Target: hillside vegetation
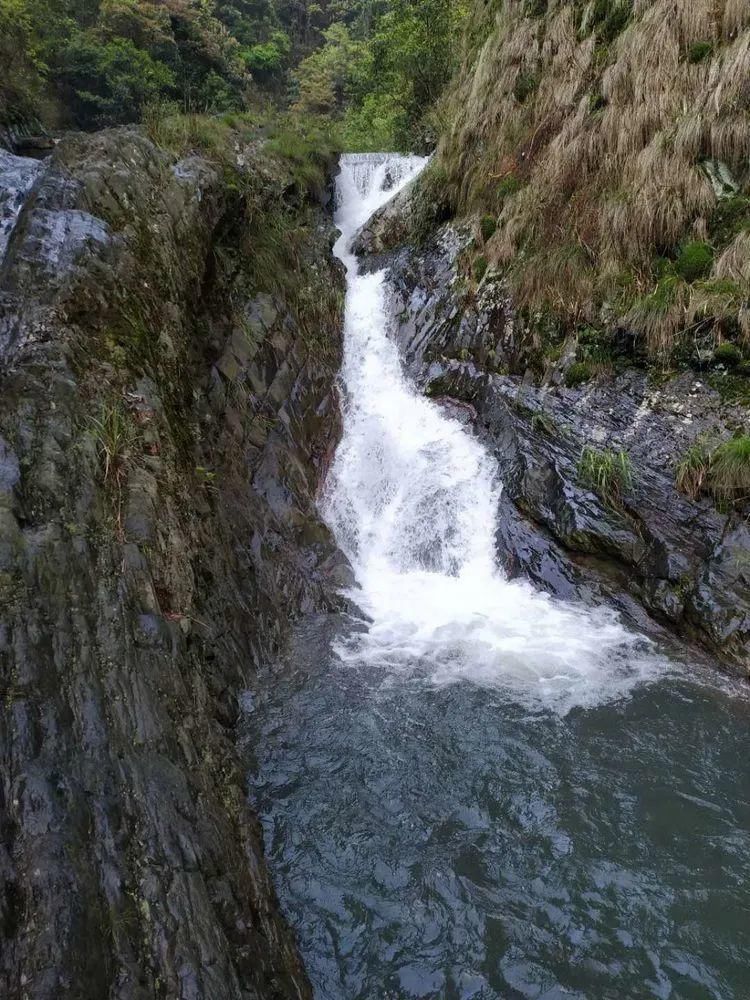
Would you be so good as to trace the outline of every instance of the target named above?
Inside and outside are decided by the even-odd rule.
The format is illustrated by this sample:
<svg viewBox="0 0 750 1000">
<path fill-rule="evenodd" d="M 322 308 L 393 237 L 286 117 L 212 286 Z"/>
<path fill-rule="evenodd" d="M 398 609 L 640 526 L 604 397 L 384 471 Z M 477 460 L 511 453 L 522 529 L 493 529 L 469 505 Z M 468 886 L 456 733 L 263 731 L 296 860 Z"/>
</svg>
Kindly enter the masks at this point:
<svg viewBox="0 0 750 1000">
<path fill-rule="evenodd" d="M 147 115 L 173 113 L 215 115 L 251 111 L 260 122 L 290 109 L 297 119 L 308 123 L 313 119 L 349 149 L 406 148 L 435 139 L 435 130 L 423 121 L 459 63 L 460 31 L 467 8 L 462 0 L 119 0 L 0 0 L 0 126 L 31 121 L 50 127 L 92 129 L 137 122 Z"/>
<path fill-rule="evenodd" d="M 438 110 L 445 131 L 429 179 L 445 214 L 481 214 L 487 262 L 507 274 L 518 304 L 538 326 L 605 332 L 621 326 L 638 333 L 651 356 L 665 360 L 729 340 L 743 348 L 750 344 L 750 4 L 745 0 L 477 0 L 468 20 L 462 66 Z"/>
</svg>

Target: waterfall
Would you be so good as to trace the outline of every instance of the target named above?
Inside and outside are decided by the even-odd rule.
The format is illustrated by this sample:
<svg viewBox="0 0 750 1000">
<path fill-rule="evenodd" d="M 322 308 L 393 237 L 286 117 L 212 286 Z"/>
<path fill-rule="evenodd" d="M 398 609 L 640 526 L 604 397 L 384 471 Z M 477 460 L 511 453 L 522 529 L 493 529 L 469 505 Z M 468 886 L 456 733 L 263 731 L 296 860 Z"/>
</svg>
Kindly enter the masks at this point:
<svg viewBox="0 0 750 1000">
<path fill-rule="evenodd" d="M 350 595 L 370 619 L 366 629 L 340 643 L 337 653 L 346 662 L 364 662 L 439 685 L 463 680 L 505 690 L 528 705 L 564 711 L 575 705 L 591 705 L 618 697 L 661 669 L 660 660 L 643 638 L 627 631 L 611 611 L 567 605 L 533 589 L 527 582 L 507 580 L 495 560 L 495 526 L 500 485 L 493 457 L 467 429 L 415 389 L 405 376 L 395 342 L 387 335 L 385 271 L 362 275 L 350 248 L 352 237 L 369 216 L 421 171 L 426 159 L 379 154 L 343 157 L 338 186 L 337 223 L 342 233 L 335 250 L 347 269 L 344 361 L 341 375 L 345 392 L 344 433 L 326 487 L 322 511 L 354 568 L 359 587 Z"/>
</svg>

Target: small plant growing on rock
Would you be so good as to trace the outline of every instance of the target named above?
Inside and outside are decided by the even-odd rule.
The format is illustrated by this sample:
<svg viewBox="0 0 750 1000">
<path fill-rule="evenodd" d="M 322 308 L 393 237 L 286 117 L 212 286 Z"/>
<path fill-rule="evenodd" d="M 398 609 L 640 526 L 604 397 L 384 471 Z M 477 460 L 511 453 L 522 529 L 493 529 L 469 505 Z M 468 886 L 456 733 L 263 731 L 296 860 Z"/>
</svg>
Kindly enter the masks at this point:
<svg viewBox="0 0 750 1000">
<path fill-rule="evenodd" d="M 676 488 L 694 500 L 698 497 L 704 488 L 711 466 L 712 450 L 706 438 L 702 437 L 692 443 L 676 467 Z"/>
<path fill-rule="evenodd" d="M 632 488 L 633 482 L 632 464 L 627 452 L 607 449 L 601 451 L 587 445 L 583 450 L 578 465 L 578 477 L 582 484 L 596 493 L 608 506 L 620 508 L 625 494 Z"/>
<path fill-rule="evenodd" d="M 692 444 L 678 464 L 676 471 L 676 486 L 680 490 L 695 500 L 703 492 L 709 492 L 717 502 L 731 504 L 742 504 L 750 500 L 750 434 L 740 434 L 718 446 L 712 445 L 702 438 Z"/>
<path fill-rule="evenodd" d="M 565 379 L 566 385 L 570 388 L 575 388 L 588 381 L 593 377 L 593 370 L 588 361 L 580 361 L 572 364 L 565 372 Z"/>
<path fill-rule="evenodd" d="M 533 414 L 531 421 L 532 430 L 536 432 L 552 438 L 559 435 L 555 424 L 551 417 L 543 410 Z"/>
<path fill-rule="evenodd" d="M 102 468 L 104 483 L 108 485 L 112 484 L 119 490 L 133 438 L 133 426 L 124 411 L 117 405 L 108 405 L 103 408 L 99 417 L 91 419 L 98 452 Z"/>
</svg>

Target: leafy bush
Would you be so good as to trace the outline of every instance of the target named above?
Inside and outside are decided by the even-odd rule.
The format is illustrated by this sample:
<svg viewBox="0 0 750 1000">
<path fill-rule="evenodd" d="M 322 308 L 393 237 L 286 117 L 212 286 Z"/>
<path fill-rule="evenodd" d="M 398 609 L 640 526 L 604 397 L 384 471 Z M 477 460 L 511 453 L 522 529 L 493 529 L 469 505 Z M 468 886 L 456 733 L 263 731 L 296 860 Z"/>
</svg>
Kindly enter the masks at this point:
<svg viewBox="0 0 750 1000">
<path fill-rule="evenodd" d="M 675 264 L 675 272 L 686 281 L 691 283 L 707 275 L 711 269 L 714 258 L 713 250 L 710 245 L 702 242 L 693 242 L 682 245 Z"/>
<path fill-rule="evenodd" d="M 600 450 L 588 446 L 583 449 L 578 465 L 578 477 L 582 484 L 598 494 L 605 503 L 614 507 L 621 507 L 624 496 L 632 487 L 633 483 L 632 463 L 626 451 Z"/>
<path fill-rule="evenodd" d="M 486 242 L 493 236 L 497 228 L 497 222 L 494 216 L 486 215 L 481 219 L 480 228 L 483 241 Z"/>
</svg>

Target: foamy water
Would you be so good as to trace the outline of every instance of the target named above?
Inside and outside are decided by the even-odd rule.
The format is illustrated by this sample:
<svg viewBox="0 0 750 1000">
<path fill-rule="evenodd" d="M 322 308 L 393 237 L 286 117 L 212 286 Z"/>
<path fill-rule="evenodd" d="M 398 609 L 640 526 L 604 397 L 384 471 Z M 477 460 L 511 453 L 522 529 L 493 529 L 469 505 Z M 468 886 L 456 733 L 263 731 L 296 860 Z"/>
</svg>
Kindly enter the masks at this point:
<svg viewBox="0 0 750 1000">
<path fill-rule="evenodd" d="M 326 488 L 324 514 L 352 563 L 359 587 L 351 596 L 371 620 L 369 627 L 336 650 L 346 662 L 365 662 L 388 668 L 396 676 L 422 677 L 437 685 L 467 681 L 505 690 L 524 704 L 564 712 L 577 705 L 590 706 L 625 695 L 636 685 L 663 672 L 663 662 L 644 638 L 626 630 L 611 611 L 587 609 L 553 600 L 524 582 L 508 581 L 495 561 L 495 530 L 500 483 L 494 459 L 462 425 L 416 391 L 404 374 L 396 345 L 388 336 L 385 272 L 361 274 L 349 248 L 352 237 L 369 216 L 421 171 L 427 161 L 418 157 L 380 156 L 344 156 L 338 186 L 337 223 L 342 233 L 335 250 L 348 271 L 343 380 L 346 395 L 344 433 Z"/>
</svg>

